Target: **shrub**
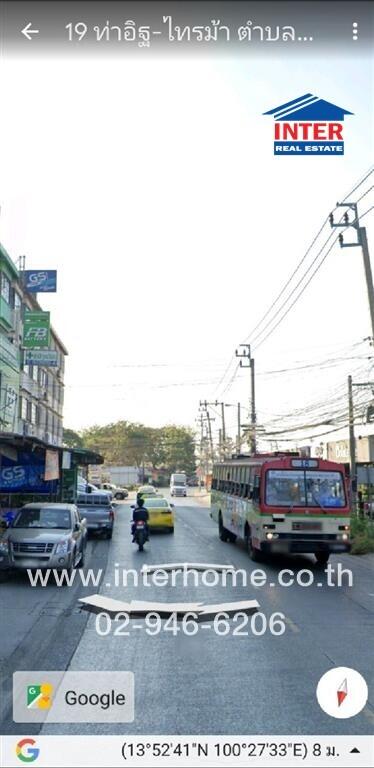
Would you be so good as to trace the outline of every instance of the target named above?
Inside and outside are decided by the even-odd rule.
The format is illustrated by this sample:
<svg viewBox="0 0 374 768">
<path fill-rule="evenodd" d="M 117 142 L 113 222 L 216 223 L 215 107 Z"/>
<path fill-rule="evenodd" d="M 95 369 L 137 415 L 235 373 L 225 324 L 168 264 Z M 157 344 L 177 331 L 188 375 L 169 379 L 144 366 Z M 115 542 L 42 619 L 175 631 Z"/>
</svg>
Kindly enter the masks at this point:
<svg viewBox="0 0 374 768">
<path fill-rule="evenodd" d="M 351 520 L 351 535 L 352 543 L 351 554 L 365 554 L 370 552 L 374 552 L 374 523 L 367 518 L 353 517 Z"/>
</svg>

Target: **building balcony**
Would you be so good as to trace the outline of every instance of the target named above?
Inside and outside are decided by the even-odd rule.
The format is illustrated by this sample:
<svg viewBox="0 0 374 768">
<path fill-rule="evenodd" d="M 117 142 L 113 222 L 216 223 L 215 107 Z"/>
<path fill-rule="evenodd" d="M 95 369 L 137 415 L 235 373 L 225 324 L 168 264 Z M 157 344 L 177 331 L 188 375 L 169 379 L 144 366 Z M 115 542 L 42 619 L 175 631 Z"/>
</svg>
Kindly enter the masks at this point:
<svg viewBox="0 0 374 768">
<path fill-rule="evenodd" d="M 20 355 L 18 347 L 12 343 L 4 334 L 0 333 L 0 363 L 4 363 L 15 371 L 19 373 L 20 365 Z"/>
<path fill-rule="evenodd" d="M 20 378 L 20 388 L 32 395 L 34 398 L 38 398 L 42 397 L 40 385 L 32 379 L 22 370 Z"/>
</svg>

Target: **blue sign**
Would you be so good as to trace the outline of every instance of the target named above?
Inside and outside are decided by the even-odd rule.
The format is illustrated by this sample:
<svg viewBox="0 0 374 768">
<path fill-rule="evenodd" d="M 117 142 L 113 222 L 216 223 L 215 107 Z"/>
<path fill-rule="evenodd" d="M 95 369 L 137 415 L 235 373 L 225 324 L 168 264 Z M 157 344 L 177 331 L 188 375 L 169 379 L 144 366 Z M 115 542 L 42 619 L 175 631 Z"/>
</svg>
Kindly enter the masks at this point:
<svg viewBox="0 0 374 768">
<path fill-rule="evenodd" d="M 29 293 L 48 292 L 56 292 L 57 288 L 57 270 L 25 270 L 23 274 L 24 276 L 24 287 Z"/>
<path fill-rule="evenodd" d="M 55 493 L 57 488 L 57 481 L 44 481 L 45 462 L 45 458 L 42 454 L 40 458 L 32 454 L 24 452 L 19 452 L 16 461 L 4 456 L 2 458 L 0 473 L 0 493 L 14 493 L 19 492 L 40 494 L 47 493 Z"/>
</svg>

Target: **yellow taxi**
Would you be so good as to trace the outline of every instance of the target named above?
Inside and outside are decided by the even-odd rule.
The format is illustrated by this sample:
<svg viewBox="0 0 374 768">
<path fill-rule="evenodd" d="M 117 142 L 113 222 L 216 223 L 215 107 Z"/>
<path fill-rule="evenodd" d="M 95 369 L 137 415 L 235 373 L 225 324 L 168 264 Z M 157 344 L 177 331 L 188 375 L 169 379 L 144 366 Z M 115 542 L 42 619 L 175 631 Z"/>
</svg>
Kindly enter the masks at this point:
<svg viewBox="0 0 374 768">
<path fill-rule="evenodd" d="M 149 498 L 151 497 L 145 499 L 144 504 L 149 513 L 149 526 L 150 530 L 166 529 L 170 533 L 174 533 L 174 505 L 170 503 L 167 499 L 161 497 Z"/>
</svg>

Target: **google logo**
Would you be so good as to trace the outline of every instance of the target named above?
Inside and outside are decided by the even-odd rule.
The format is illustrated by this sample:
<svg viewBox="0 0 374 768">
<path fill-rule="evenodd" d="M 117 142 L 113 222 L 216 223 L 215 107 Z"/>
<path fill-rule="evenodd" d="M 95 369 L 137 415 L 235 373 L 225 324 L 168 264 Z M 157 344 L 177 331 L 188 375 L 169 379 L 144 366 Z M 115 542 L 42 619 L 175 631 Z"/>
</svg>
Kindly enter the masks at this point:
<svg viewBox="0 0 374 768">
<path fill-rule="evenodd" d="M 19 741 L 16 746 L 16 754 L 19 760 L 26 763 L 32 762 L 37 759 L 40 749 L 32 746 L 37 742 L 31 738 L 26 738 Z M 26 748 L 24 752 L 24 747 Z"/>
</svg>

